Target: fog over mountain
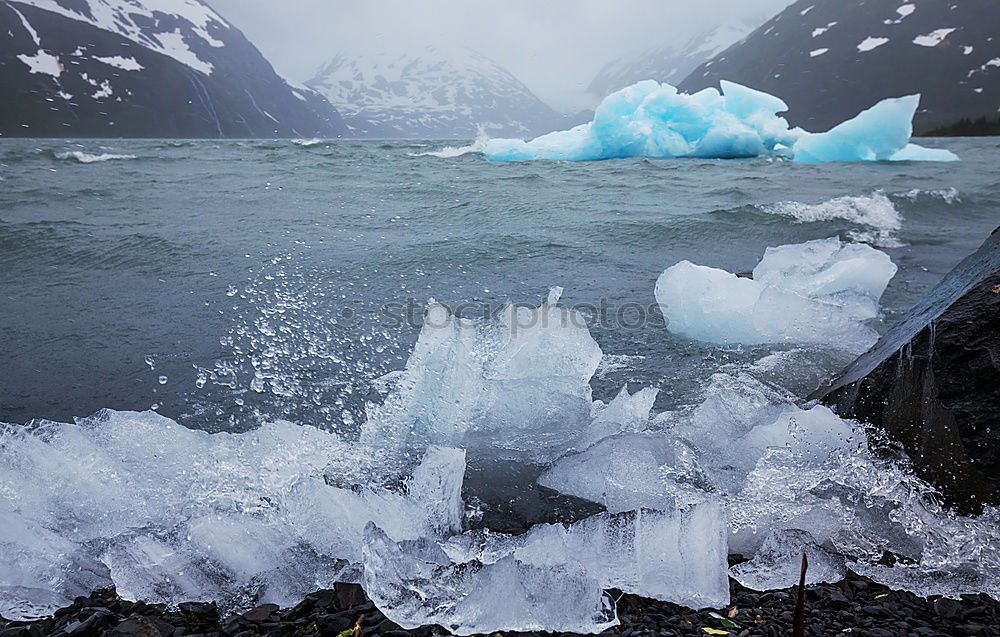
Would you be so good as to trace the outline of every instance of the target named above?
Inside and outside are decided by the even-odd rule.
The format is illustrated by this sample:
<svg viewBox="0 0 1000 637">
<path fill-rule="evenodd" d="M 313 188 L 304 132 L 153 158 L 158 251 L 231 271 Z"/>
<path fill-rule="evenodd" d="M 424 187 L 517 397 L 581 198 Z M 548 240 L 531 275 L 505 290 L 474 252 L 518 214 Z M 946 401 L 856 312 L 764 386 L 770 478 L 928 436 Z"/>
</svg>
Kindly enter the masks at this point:
<svg viewBox="0 0 1000 637">
<path fill-rule="evenodd" d="M 562 112 L 575 112 L 596 105 L 586 89 L 600 69 L 611 60 L 678 42 L 685 43 L 697 34 L 727 19 L 774 14 L 789 4 L 791 0 L 708 0 L 696 4 L 677 0 L 623 0 L 614 4 L 601 0 L 558 1 L 541 3 L 528 0 L 512 0 L 502 3 L 479 0 L 429 0 L 417 3 L 400 0 L 370 0 L 358 3 L 323 0 L 291 0 L 279 3 L 268 0 L 210 0 L 210 4 L 240 29 L 256 44 L 280 73 L 296 81 L 306 81 L 338 54 L 360 57 L 392 50 L 404 51 L 432 44 L 472 48 L 512 73 L 543 101 Z"/>
</svg>

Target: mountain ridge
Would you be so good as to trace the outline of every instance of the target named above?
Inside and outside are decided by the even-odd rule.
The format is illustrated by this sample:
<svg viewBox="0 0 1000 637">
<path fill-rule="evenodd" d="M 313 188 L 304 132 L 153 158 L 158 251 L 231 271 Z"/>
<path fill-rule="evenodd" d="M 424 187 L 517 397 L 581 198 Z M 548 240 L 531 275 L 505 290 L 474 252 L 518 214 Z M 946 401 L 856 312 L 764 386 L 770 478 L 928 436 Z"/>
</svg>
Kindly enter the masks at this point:
<svg viewBox="0 0 1000 637">
<path fill-rule="evenodd" d="M 789 105 L 787 120 L 810 130 L 825 130 L 886 98 L 921 93 L 921 104 L 913 123 L 916 134 L 955 124 L 961 119 L 995 118 L 1000 106 L 1000 37 L 1000 14 L 995 3 L 975 1 L 952 3 L 935 0 L 862 0 L 853 4 L 837 0 L 798 0 L 739 42 L 698 67 L 679 86 L 689 92 L 716 85 L 724 78 L 779 96 Z"/>
<path fill-rule="evenodd" d="M 295 87 L 276 73 L 271 65 L 243 34 L 205 4 L 197 0 L 1 0 L 0 6 L 0 49 L 0 135 L 52 137 L 242 137 L 337 136 L 348 132 L 339 115 L 326 100 L 306 87 Z"/>
<path fill-rule="evenodd" d="M 353 56 L 341 53 L 325 64 L 307 84 L 325 96 L 342 115 L 354 134 L 363 137 L 474 137 L 480 127 L 489 135 L 534 135 L 554 130 L 568 121 L 535 96 L 526 86 L 505 68 L 471 49 L 427 45 L 416 51 L 383 51 L 366 56 Z"/>
</svg>

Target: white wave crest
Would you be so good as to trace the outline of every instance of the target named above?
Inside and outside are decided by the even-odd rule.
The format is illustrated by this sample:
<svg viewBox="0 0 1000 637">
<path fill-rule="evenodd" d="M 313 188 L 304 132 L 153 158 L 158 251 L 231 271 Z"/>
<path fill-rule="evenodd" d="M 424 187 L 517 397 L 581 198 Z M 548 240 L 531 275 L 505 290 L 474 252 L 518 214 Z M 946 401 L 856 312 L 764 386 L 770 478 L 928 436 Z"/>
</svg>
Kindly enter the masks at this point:
<svg viewBox="0 0 1000 637">
<path fill-rule="evenodd" d="M 880 190 L 869 195 L 837 197 L 820 203 L 812 204 L 795 201 L 785 201 L 761 207 L 762 212 L 789 217 L 800 223 L 807 223 L 833 220 L 837 219 L 868 227 L 872 231 L 849 231 L 848 236 L 853 240 L 872 244 L 883 247 L 898 247 L 903 244 L 894 236 L 902 227 L 902 217 L 889 197 Z"/>
<path fill-rule="evenodd" d="M 292 143 L 298 146 L 308 148 L 316 146 L 322 144 L 327 140 L 316 138 L 311 139 L 296 139 L 292 140 Z"/>
<path fill-rule="evenodd" d="M 916 201 L 923 198 L 939 199 L 950 205 L 962 202 L 961 194 L 956 188 L 952 187 L 946 189 L 924 190 L 915 188 L 899 195 L 900 198 L 904 198 L 910 201 Z"/>
<path fill-rule="evenodd" d="M 97 163 L 116 160 L 130 160 L 138 158 L 134 155 L 116 154 L 107 153 L 97 154 L 93 154 L 82 151 L 68 151 L 54 154 L 56 158 L 62 160 L 74 160 L 83 164 Z"/>
</svg>

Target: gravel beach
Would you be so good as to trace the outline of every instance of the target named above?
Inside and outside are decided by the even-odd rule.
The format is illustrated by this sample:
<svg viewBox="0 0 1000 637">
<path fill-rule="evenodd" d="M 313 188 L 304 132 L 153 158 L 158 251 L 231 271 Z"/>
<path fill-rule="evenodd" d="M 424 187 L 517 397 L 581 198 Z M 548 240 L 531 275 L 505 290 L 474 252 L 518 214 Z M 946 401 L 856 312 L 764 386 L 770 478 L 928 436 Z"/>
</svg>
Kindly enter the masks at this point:
<svg viewBox="0 0 1000 637">
<path fill-rule="evenodd" d="M 310 594 L 294 608 L 282 609 L 268 604 L 239 615 L 222 617 L 214 604 L 191 602 L 172 610 L 162 605 L 124 601 L 112 590 L 95 591 L 90 597 L 78 597 L 71 606 L 57 611 L 54 616 L 33 622 L 0 621 L 0 637 L 86 637 L 107 635 L 117 637 L 249 637 L 254 635 L 356 637 L 427 637 L 448 634 L 437 626 L 404 631 L 380 612 L 357 585 L 338 585 L 335 590 L 323 590 Z M 1000 603 L 985 595 L 967 595 L 958 600 L 943 598 L 922 599 L 908 592 L 894 591 L 853 573 L 839 583 L 807 586 L 805 598 L 806 636 L 847 635 L 854 637 L 917 637 L 1000 636 Z M 777 637 L 791 635 L 796 594 L 795 588 L 761 593 L 749 590 L 731 580 L 732 604 L 726 609 L 693 611 L 673 604 L 613 592 L 622 624 L 603 634 L 628 636 L 665 635 L 716 635 Z"/>
</svg>

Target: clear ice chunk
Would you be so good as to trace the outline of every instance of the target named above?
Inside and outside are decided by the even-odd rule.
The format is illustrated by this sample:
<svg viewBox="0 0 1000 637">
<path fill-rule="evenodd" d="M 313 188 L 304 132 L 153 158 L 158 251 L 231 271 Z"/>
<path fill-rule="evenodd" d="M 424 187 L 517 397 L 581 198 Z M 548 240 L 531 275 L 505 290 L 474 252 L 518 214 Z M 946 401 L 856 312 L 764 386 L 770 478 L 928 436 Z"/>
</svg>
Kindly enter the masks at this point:
<svg viewBox="0 0 1000 637">
<path fill-rule="evenodd" d="M 554 565 L 541 566 L 519 560 L 511 554 L 488 563 L 477 561 L 453 562 L 437 543 L 427 541 L 395 542 L 372 522 L 364 532 L 364 588 L 379 609 L 390 619 L 407 630 L 426 625 L 440 625 L 456 635 L 486 634 L 498 631 L 561 631 L 591 634 L 598 633 L 618 624 L 614 603 L 594 577 L 590 576 L 582 565 L 572 561 Z"/>
<path fill-rule="evenodd" d="M 861 321 L 877 314 L 877 302 L 896 269 L 887 256 L 874 248 L 841 243 L 837 237 L 770 249 L 755 270 L 753 280 L 724 271 L 683 261 L 667 269 L 657 280 L 655 294 L 670 331 L 698 340 L 722 344 L 813 343 L 854 352 L 864 351 L 877 340 L 877 333 Z"/>
<path fill-rule="evenodd" d="M 242 434 L 214 434 L 188 429 L 156 413 L 106 412 L 74 424 L 43 422 L 24 427 L 0 424 L 0 604 L 9 618 L 48 613 L 93 589 L 114 584 L 124 596 L 171 604 L 192 599 L 217 600 L 232 609 L 263 602 L 294 604 L 308 591 L 331 585 L 337 579 L 356 579 L 361 558 L 362 530 L 373 519 L 399 540 L 452 533 L 459 530 L 464 509 L 461 493 L 466 458 L 463 450 L 429 447 L 407 480 L 397 489 L 361 487 L 349 490 L 329 485 L 323 476 L 333 464 L 346 477 L 362 463 L 363 451 L 313 427 L 274 422 Z M 348 480 L 363 485 L 363 471 Z"/>
<path fill-rule="evenodd" d="M 365 530 L 364 585 L 380 610 L 405 629 L 437 623 L 460 635 L 498 631 L 552 630 L 595 633 L 617 623 L 613 605 L 602 591 L 611 588 L 698 608 L 721 608 L 729 602 L 725 515 L 718 501 L 707 502 L 661 511 L 642 509 L 619 514 L 602 513 L 569 525 L 535 525 L 522 537 L 479 530 L 437 542 L 426 540 L 395 542 L 372 522 Z"/>
<path fill-rule="evenodd" d="M 809 584 L 838 582 L 846 576 L 846 562 L 843 556 L 828 550 L 819 545 L 808 531 L 789 529 L 770 534 L 750 561 L 737 564 L 730 568 L 730 575 L 745 587 L 760 591 L 787 588 L 799 584 L 803 553 L 807 555 L 808 565 L 805 582 Z"/>
<path fill-rule="evenodd" d="M 653 509 L 671 509 L 680 502 L 695 502 L 703 500 L 712 489 L 710 481 L 701 469 L 693 451 L 680 441 L 662 434 L 646 433 L 627 433 L 605 439 L 583 452 L 560 459 L 538 479 L 538 484 L 562 493 L 586 499 L 604 505 L 609 512 L 615 513 L 635 510 L 641 507 Z"/>
<path fill-rule="evenodd" d="M 557 306 L 561 289 L 555 288 L 539 309 L 508 305 L 493 322 L 470 321 L 450 315 L 447 309 L 433 301 L 429 304 L 420 336 L 394 391 L 381 406 L 372 408 L 362 431 L 362 441 L 374 448 L 391 448 L 390 459 L 432 443 L 465 448 L 474 454 L 485 454 L 528 462 L 548 461 L 561 454 L 590 422 L 592 398 L 589 382 L 603 355 L 590 334 L 584 318 L 573 310 Z"/>
</svg>

